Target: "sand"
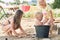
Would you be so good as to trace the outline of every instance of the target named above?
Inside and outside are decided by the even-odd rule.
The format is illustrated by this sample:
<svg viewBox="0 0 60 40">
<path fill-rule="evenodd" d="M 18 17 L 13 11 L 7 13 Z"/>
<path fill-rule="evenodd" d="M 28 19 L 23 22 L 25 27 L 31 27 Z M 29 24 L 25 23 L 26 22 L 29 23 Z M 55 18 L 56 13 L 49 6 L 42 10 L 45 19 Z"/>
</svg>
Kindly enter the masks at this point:
<svg viewBox="0 0 60 40">
<path fill-rule="evenodd" d="M 22 19 L 22 20 L 21 24 L 26 33 L 31 34 L 36 34 L 34 24 L 34 19 Z M 15 37 L 13 37 L 12 40 L 14 39 L 15 40 L 25 40 L 23 39 L 28 40 L 36 40 L 36 38 L 21 38 L 15 39 Z M 7 35 L 3 33 L 2 29 L 2 25 L 0 23 L 0 35 L 2 38 L 0 39 L 4 39 L 3 38 L 2 36 L 6 36 Z M 51 39 L 55 40 L 59 40 L 58 39 L 60 40 L 59 37 L 60 37 L 59 35 L 57 38 L 57 36 Z M 7 36 L 8 40 L 10 40 L 12 38 L 8 38 Z M 45 40 L 51 40 L 49 39 L 42 39 Z M 19 32 L 19 28 L 18 30 L 15 31 Z M 54 34 L 55 34 L 55 33 L 54 32 Z"/>
</svg>

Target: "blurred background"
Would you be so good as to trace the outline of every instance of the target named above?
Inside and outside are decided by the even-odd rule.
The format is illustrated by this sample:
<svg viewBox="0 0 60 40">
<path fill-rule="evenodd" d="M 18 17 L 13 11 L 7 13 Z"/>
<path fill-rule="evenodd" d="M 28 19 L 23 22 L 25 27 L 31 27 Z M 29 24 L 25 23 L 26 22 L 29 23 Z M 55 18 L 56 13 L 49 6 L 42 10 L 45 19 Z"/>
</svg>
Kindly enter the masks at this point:
<svg viewBox="0 0 60 40">
<path fill-rule="evenodd" d="M 33 17 L 34 19 L 34 13 L 37 9 L 37 4 L 38 6 L 37 1 L 38 0 L 0 0 L 0 24 L 3 20 L 4 23 L 4 19 L 5 20 L 10 17 L 14 15 L 16 10 L 19 9 L 21 9 L 24 13 L 22 20 L 22 26 L 27 27 L 29 26 L 30 27 L 33 26 L 34 22 Z M 60 27 L 60 0 L 46 0 L 46 3 L 51 6 L 53 13 L 54 18 L 56 21 L 57 24 L 58 22 L 58 27 Z M 32 27 L 31 30 L 28 28 L 27 31 L 28 29 L 31 33 L 31 31 L 34 32 L 32 31 L 33 29 Z M 2 25 L 0 25 L 0 26 L 1 26 Z M 0 32 L 1 32 L 1 31 L 0 30 Z M 59 30 L 59 32 L 60 32 L 60 31 Z"/>
<path fill-rule="evenodd" d="M 3 14 L 12 14 L 10 13 L 14 14 L 14 11 L 18 9 L 22 9 L 24 12 L 25 13 L 23 17 L 30 18 L 30 17 L 33 18 L 34 12 L 37 8 L 36 9 L 37 4 L 37 0 L 6 0 L 8 1 L 4 0 L 0 0 L 0 20 Z M 46 3 L 50 5 L 53 10 L 53 14 L 55 18 L 60 17 L 60 0 L 46 0 Z M 4 10 L 3 12 L 1 11 Z M 7 16 L 9 15 L 4 15 Z M 4 9 L 1 9 L 2 8 Z"/>
</svg>

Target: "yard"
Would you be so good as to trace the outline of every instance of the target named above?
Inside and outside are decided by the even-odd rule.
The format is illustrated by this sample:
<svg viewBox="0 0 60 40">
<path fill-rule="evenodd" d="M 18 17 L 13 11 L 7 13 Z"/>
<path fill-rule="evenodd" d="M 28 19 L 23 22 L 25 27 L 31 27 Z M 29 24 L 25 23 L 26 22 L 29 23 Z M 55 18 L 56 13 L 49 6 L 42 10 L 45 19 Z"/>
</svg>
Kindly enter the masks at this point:
<svg viewBox="0 0 60 40">
<path fill-rule="evenodd" d="M 7 2 L 7 5 L 3 4 L 0 5 L 0 32 L 1 40 L 3 40 L 4 37 L 4 40 L 5 40 L 6 37 L 8 40 L 21 40 L 19 39 L 24 40 L 24 39 L 27 40 L 37 40 L 36 35 L 36 31 L 34 25 L 34 15 L 36 10 L 37 12 L 37 6 L 34 4 L 28 5 L 28 3 L 26 2 L 21 3 L 21 4 L 17 2 L 17 5 L 15 1 L 15 3 L 8 2 L 10 3 L 9 6 Z M 25 31 L 27 33 L 31 35 L 32 36 L 26 37 L 28 36 L 24 37 L 20 38 L 21 37 L 8 37 L 5 33 L 4 34 L 2 30 L 3 26 L 2 24 L 6 21 L 5 20 L 14 15 L 16 10 L 19 9 L 23 10 L 24 13 L 22 18 L 21 25 Z M 58 9 L 52 9 L 54 20 L 55 18 L 54 25 L 55 25 L 54 28 L 52 36 L 50 35 L 48 36 L 52 38 L 52 40 L 60 40 L 59 36 L 60 38 L 60 8 Z M 44 40 L 50 40 L 50 38 L 46 38 L 48 39 L 41 39 Z M 19 29 L 17 29 L 16 32 L 19 32 Z M 14 0 L 16 1 L 18 0 Z M 3 1 L 3 3 L 4 3 L 4 2 Z M 10 6 L 10 4 L 11 4 L 11 5 Z M 13 4 L 15 5 L 12 5 Z M 1 7 L 1 5 L 2 5 L 2 6 Z M 39 38 L 39 40 L 40 40 L 40 39 Z"/>
</svg>

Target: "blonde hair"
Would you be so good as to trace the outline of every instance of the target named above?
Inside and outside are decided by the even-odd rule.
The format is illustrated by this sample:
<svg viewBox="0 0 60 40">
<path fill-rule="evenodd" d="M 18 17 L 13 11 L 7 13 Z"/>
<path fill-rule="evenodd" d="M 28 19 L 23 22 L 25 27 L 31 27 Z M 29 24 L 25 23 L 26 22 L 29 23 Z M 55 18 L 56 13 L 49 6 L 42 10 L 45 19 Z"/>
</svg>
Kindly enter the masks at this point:
<svg viewBox="0 0 60 40">
<path fill-rule="evenodd" d="M 40 12 L 36 12 L 35 15 L 35 17 L 39 15 L 43 16 L 44 15 Z"/>
</svg>

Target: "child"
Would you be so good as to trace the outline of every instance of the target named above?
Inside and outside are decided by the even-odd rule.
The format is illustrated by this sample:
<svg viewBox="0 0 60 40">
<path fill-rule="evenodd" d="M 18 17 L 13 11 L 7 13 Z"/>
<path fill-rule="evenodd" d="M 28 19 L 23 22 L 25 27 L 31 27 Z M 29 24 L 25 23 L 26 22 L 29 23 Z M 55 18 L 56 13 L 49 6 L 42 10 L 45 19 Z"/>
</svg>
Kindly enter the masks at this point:
<svg viewBox="0 0 60 40">
<path fill-rule="evenodd" d="M 39 37 L 44 38 L 48 38 L 50 25 L 49 25 L 51 20 L 49 19 L 48 21 L 44 22 L 45 20 L 43 22 L 43 14 L 39 12 L 38 11 L 35 15 L 35 20 L 36 18 L 35 25 L 34 24 L 36 31 L 36 36 Z"/>
<path fill-rule="evenodd" d="M 8 35 L 12 35 L 13 32 L 15 35 L 15 36 L 19 36 L 17 32 L 15 30 L 19 28 L 20 28 L 20 29 L 24 35 L 25 34 L 26 34 L 24 30 L 23 30 L 21 25 L 20 22 L 21 24 L 21 19 L 23 15 L 23 11 L 19 10 L 17 10 L 14 16 L 14 17 L 11 18 L 7 20 L 5 26 L 4 25 L 3 29 Z"/>
<path fill-rule="evenodd" d="M 42 21 L 41 23 L 43 16 L 43 14 L 39 12 L 36 12 L 35 17 L 35 25 L 43 25 Z"/>
<path fill-rule="evenodd" d="M 35 25 L 50 25 L 51 22 L 51 19 L 47 19 L 45 20 L 45 19 L 43 19 L 43 14 L 39 12 L 36 12 L 36 14 L 35 14 Z M 47 20 L 47 21 L 46 21 Z M 44 22 L 45 21 L 45 22 Z"/>
<path fill-rule="evenodd" d="M 44 18 L 42 13 L 38 12 L 35 14 L 35 20 L 36 18 L 35 22 L 35 26 L 45 25 L 49 25 L 50 26 L 54 24 L 52 21 L 54 21 L 50 18 L 51 19 Z M 52 27 L 50 27 L 50 34 L 52 37 L 51 33 L 52 35 Z"/>
</svg>

